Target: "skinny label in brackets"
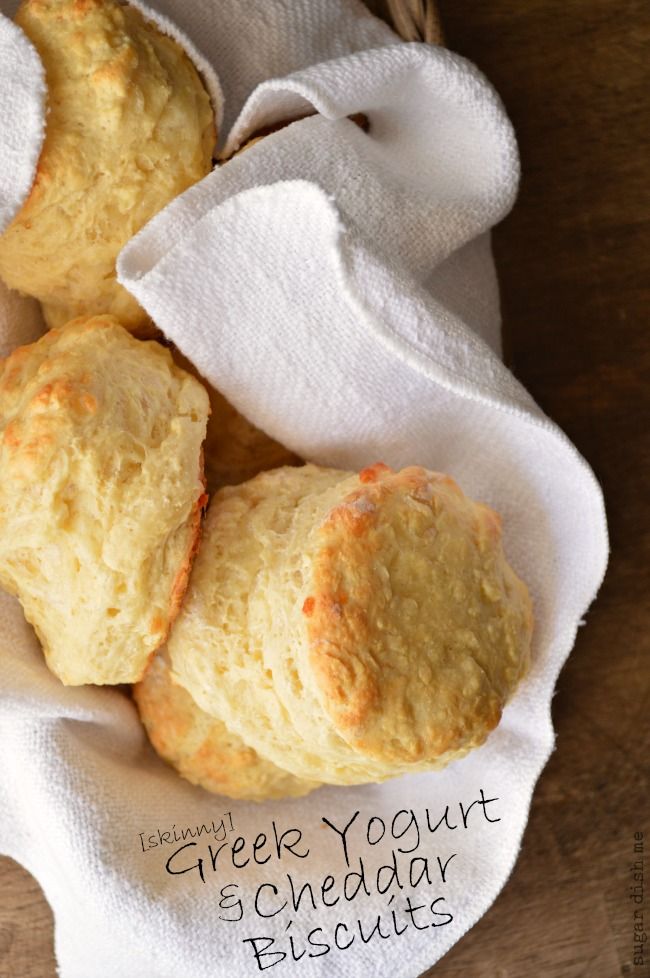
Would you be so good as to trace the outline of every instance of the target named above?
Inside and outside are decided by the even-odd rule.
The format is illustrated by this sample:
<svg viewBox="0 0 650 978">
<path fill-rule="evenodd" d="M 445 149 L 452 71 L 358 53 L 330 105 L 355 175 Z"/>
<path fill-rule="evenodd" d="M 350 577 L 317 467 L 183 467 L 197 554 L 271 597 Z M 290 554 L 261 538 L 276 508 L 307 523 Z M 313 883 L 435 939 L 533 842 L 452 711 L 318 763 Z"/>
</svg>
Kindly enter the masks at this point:
<svg viewBox="0 0 650 978">
<path fill-rule="evenodd" d="M 224 841 L 229 833 L 234 831 L 234 827 L 231 812 L 227 812 L 216 821 L 212 820 L 199 825 L 184 827 L 177 827 L 175 823 L 168 829 L 157 828 L 154 832 L 148 835 L 144 832 L 139 833 L 140 847 L 143 852 L 163 845 L 167 845 L 205 836 L 212 836 L 218 841 Z"/>
</svg>

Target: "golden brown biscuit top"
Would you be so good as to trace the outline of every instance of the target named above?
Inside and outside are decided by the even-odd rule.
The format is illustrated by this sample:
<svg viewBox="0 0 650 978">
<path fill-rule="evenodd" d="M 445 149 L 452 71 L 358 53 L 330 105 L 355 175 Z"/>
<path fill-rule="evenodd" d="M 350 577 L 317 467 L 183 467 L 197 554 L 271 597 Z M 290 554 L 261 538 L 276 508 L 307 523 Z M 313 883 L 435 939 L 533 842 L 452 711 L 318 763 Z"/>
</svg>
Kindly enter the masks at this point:
<svg viewBox="0 0 650 978">
<path fill-rule="evenodd" d="M 0 363 L 0 431 L 2 438 L 0 453 L 4 480 L 33 483 L 53 475 L 48 469 L 57 451 L 64 448 L 67 454 L 77 454 L 82 445 L 99 454 L 106 451 L 106 482 L 112 481 L 108 468 L 119 469 L 121 441 L 139 442 L 143 450 L 156 443 L 159 437 L 154 416 L 168 400 L 167 386 L 171 375 L 179 383 L 179 404 L 169 405 L 173 412 L 193 411 L 192 401 L 199 395 L 207 410 L 207 397 L 196 381 L 175 365 L 169 352 L 157 343 L 137 341 L 110 315 L 79 319 L 47 333 L 36 343 L 16 349 Z M 140 385 L 143 364 L 147 367 L 147 388 Z"/>
<path fill-rule="evenodd" d="M 141 677 L 151 652 L 163 642 L 183 595 L 199 529 L 200 509 L 204 502 L 201 451 L 209 408 L 207 393 L 199 382 L 174 364 L 168 351 L 155 342 L 138 341 L 109 315 L 74 321 L 50 332 L 35 343 L 17 350 L 0 363 L 0 584 L 18 596 L 42 643 L 49 667 L 67 684 L 130 682 Z"/>
<path fill-rule="evenodd" d="M 361 472 L 357 487 L 330 511 L 316 532 L 317 548 L 313 564 L 312 591 L 301 608 L 307 621 L 310 666 L 318 686 L 321 704 L 344 739 L 360 752 L 395 763 L 416 761 L 455 750 L 476 732 L 479 740 L 498 723 L 502 706 L 527 668 L 533 616 L 527 590 L 505 561 L 501 546 L 501 520 L 492 510 L 465 497 L 452 478 L 414 466 L 397 473 L 379 464 Z"/>
</svg>

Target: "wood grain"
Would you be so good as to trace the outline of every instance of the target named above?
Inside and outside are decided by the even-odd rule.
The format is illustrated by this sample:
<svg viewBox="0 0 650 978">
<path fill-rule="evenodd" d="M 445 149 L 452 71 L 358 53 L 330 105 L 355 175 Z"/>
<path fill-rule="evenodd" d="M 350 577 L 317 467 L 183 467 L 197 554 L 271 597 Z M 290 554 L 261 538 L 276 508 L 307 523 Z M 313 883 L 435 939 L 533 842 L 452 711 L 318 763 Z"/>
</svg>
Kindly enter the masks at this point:
<svg viewBox="0 0 650 978">
<path fill-rule="evenodd" d="M 51 911 L 38 884 L 29 874 L 12 860 L 0 856 L 0 978 L 56 978 L 55 961 L 53 949 L 53 920 Z"/>
<path fill-rule="evenodd" d="M 648 328 L 650 253 L 648 52 L 650 9 L 643 1 L 620 6 L 597 0 L 470 3 L 463 0 L 440 0 L 438 6 L 448 46 L 474 60 L 495 84 L 516 127 L 524 170 L 520 198 L 513 212 L 493 236 L 501 287 L 507 357 L 514 371 L 545 410 L 564 429 L 591 464 L 605 491 L 612 550 L 608 575 L 561 677 L 552 708 L 558 746 L 537 787 L 520 859 L 500 899 L 472 931 L 429 973 L 438 978 L 647 978 L 650 966 L 634 967 L 631 903 L 627 900 L 633 830 L 650 830 L 648 690 L 650 686 L 650 519 L 650 341 Z"/>
<path fill-rule="evenodd" d="M 638 828 L 650 834 L 649 806 L 650 568 L 650 352 L 649 325 L 650 239 L 648 57 L 650 10 L 645 0 L 616 5 L 609 0 L 492 0 L 484 5 L 466 0 L 439 0 L 438 7 L 447 45 L 477 62 L 498 88 L 518 132 L 523 166 L 521 197 L 513 213 L 494 234 L 494 248 L 501 281 L 507 356 L 514 370 L 549 415 L 563 427 L 594 468 L 605 490 L 613 550 L 607 578 L 560 680 L 553 707 L 558 746 L 538 785 L 519 861 L 502 894 L 477 926 L 428 975 L 450 978 L 649 978 L 650 967 L 633 967 L 632 916 L 627 893 L 632 834 Z M 35 881 L 9 860 L 0 860 L 0 978 L 54 978 L 50 912 Z"/>
</svg>

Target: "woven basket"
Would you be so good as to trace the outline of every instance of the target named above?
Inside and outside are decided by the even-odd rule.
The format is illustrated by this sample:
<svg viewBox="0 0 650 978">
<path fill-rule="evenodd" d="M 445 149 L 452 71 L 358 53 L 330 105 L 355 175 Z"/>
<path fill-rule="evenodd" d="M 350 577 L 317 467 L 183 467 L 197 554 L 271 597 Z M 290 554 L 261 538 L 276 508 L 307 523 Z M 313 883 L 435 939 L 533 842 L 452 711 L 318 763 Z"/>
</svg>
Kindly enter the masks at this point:
<svg viewBox="0 0 650 978">
<path fill-rule="evenodd" d="M 444 44 L 443 37 L 436 7 L 435 0 L 366 0 L 368 7 L 377 15 L 388 22 L 399 35 L 406 41 L 425 41 L 432 44 Z"/>
</svg>

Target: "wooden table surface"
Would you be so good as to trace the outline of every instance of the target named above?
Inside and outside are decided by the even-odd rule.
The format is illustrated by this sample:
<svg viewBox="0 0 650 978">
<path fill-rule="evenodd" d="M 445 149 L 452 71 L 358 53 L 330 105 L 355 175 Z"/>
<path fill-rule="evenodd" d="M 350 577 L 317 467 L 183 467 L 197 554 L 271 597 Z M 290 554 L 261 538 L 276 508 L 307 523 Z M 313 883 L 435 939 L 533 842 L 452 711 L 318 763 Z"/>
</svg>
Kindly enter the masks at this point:
<svg viewBox="0 0 650 978">
<path fill-rule="evenodd" d="M 493 235 L 501 283 L 508 362 L 547 413 L 561 425 L 591 464 L 604 488 L 610 523 L 612 553 L 608 575 L 561 677 L 552 706 L 558 745 L 537 787 L 520 858 L 502 894 L 484 918 L 429 974 L 444 978 L 649 978 L 650 945 L 643 966 L 633 964 L 633 916 L 628 890 L 634 831 L 644 831 L 650 841 L 650 728 L 648 707 L 650 635 L 650 322 L 649 72 L 650 6 L 645 0 L 616 4 L 608 0 L 492 0 L 488 3 L 440 0 L 439 8 L 448 46 L 474 60 L 498 88 L 518 132 L 523 166 L 522 192 L 513 213 Z M 0 859 L 0 978 L 53 978 L 52 917 L 35 881 L 11 860 Z M 650 904 L 646 896 L 646 928 L 650 931 Z"/>
</svg>

